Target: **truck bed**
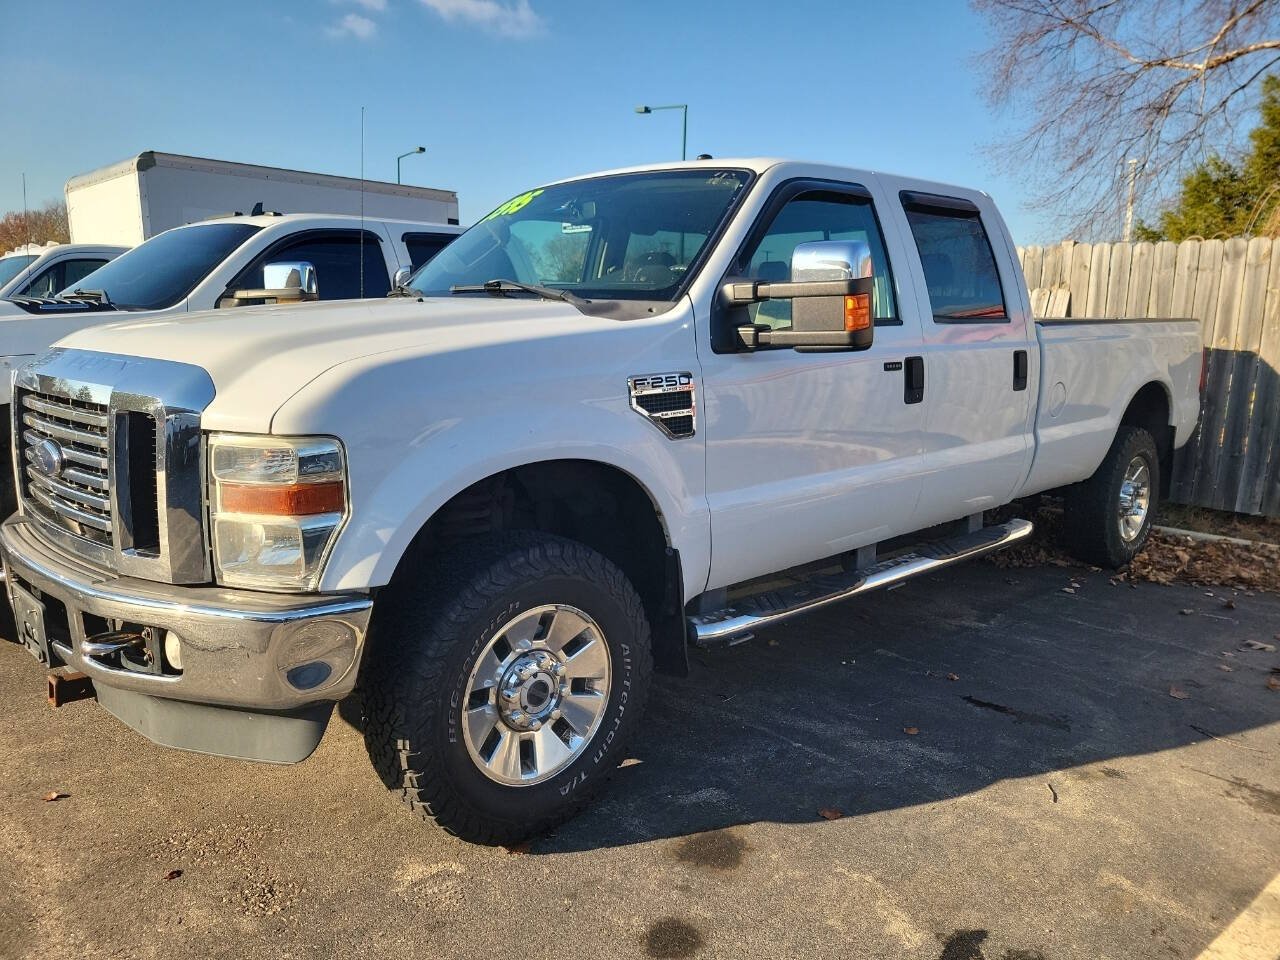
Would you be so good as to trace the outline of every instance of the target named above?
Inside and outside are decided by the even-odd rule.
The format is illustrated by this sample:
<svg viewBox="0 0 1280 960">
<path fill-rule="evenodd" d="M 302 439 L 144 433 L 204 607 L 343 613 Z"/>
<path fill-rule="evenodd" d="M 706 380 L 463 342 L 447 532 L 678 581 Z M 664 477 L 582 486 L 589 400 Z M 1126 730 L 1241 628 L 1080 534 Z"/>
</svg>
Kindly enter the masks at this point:
<svg viewBox="0 0 1280 960">
<path fill-rule="evenodd" d="M 1049 318 L 1036 320 L 1041 370 L 1035 429 L 1036 451 L 1031 471 L 1018 496 L 1023 496 L 1071 483 L 1095 470 L 1105 456 L 1126 408 L 1144 385 L 1157 381 L 1163 388 L 1168 406 L 1172 446 L 1181 446 L 1194 430 L 1199 412 L 1199 389 L 1202 360 L 1201 337 L 1198 321 L 1145 318 Z"/>
</svg>

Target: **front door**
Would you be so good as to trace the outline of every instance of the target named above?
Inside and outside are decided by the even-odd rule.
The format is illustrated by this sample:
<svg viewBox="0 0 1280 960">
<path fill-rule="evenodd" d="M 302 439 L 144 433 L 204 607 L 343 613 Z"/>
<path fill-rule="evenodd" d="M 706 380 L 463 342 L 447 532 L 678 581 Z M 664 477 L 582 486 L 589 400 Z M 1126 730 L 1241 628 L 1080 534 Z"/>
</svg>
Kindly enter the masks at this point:
<svg viewBox="0 0 1280 960">
<path fill-rule="evenodd" d="M 709 590 L 849 550 L 909 530 L 921 484 L 923 403 L 910 401 L 904 388 L 908 359 L 921 355 L 921 334 L 914 308 L 901 309 L 871 194 L 860 186 L 822 181 L 794 181 L 781 186 L 765 208 L 731 269 L 734 275 L 772 281 L 789 281 L 791 254 L 798 243 L 826 240 L 860 240 L 870 246 L 877 281 L 873 309 L 876 320 L 874 345 L 866 351 L 809 352 L 775 348 L 739 353 L 721 328 L 728 319 L 712 308 L 713 350 L 701 356 L 704 396 L 701 413 L 706 441 L 707 489 L 713 535 Z M 790 324 L 790 302 L 771 301 L 751 307 L 751 321 L 783 329 Z"/>
</svg>

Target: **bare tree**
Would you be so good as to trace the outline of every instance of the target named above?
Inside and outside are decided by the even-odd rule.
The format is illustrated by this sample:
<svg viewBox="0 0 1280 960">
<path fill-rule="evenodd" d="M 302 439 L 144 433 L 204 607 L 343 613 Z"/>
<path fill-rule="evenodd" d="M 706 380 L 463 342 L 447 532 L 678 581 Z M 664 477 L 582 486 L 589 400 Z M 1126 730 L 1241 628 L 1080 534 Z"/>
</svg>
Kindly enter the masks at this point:
<svg viewBox="0 0 1280 960">
<path fill-rule="evenodd" d="M 69 242 L 69 231 L 67 209 L 63 201 L 51 201 L 42 207 L 27 211 L 13 211 L 0 216 L 0 253 L 28 243 L 44 244 L 50 241 Z"/>
<path fill-rule="evenodd" d="M 1010 107 L 1026 124 L 1019 134 L 992 148 L 998 159 L 1027 180 L 1033 192 L 1033 205 L 1054 215 L 1058 226 L 1077 236 L 1110 237 L 1118 233 L 1130 160 L 1136 160 L 1139 205 L 1148 209 L 1161 201 L 1188 165 L 1214 155 L 1230 155 L 1238 143 L 1235 119 L 1244 117 L 1261 78 L 1280 61 L 1280 0 L 971 0 L 993 29 L 994 43 L 978 62 L 989 78 L 988 96 L 994 105 Z"/>
</svg>

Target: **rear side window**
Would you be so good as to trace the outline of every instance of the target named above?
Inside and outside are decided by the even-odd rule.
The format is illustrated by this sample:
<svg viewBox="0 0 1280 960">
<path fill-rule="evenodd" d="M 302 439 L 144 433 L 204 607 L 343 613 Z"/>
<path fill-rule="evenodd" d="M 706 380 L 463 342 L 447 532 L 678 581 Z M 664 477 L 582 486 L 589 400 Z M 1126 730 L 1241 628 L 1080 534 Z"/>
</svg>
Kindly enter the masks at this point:
<svg viewBox="0 0 1280 960">
<path fill-rule="evenodd" d="M 919 253 L 935 322 L 944 323 L 1007 322 L 1008 318 L 998 271 L 992 247 L 976 206 L 961 199 L 909 193 L 903 193 L 902 198 L 905 212 Z"/>
<path fill-rule="evenodd" d="M 412 271 L 416 272 L 419 268 L 428 262 L 455 238 L 453 234 L 405 233 L 402 238 L 410 257 Z"/>
</svg>

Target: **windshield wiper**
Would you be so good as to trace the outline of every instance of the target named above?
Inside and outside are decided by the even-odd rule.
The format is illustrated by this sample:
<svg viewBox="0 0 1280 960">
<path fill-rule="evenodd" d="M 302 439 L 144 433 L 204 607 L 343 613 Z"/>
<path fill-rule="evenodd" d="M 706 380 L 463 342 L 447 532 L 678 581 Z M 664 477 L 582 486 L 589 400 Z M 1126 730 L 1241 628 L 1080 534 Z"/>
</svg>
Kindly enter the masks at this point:
<svg viewBox="0 0 1280 960">
<path fill-rule="evenodd" d="M 567 290 L 526 283 L 509 279 L 501 278 L 488 281 L 483 284 L 467 285 L 455 285 L 450 287 L 451 294 L 484 292 L 492 296 L 505 296 L 512 291 L 522 291 L 532 293 L 545 299 L 557 300 L 576 305 L 586 304 L 591 302 Z"/>
<path fill-rule="evenodd" d="M 102 289 L 89 289 L 75 288 L 69 294 L 64 295 L 64 299 L 87 300 L 97 303 L 104 306 L 115 306 L 106 291 Z"/>
</svg>

